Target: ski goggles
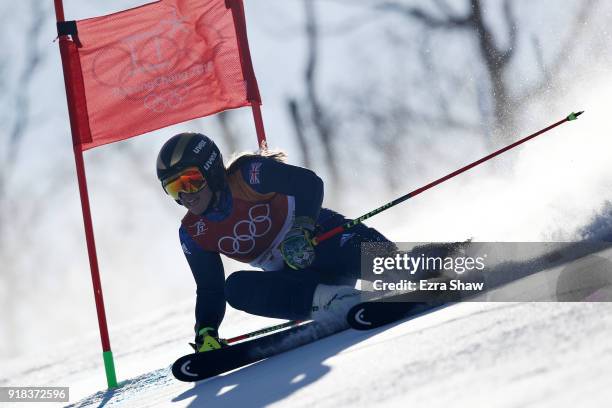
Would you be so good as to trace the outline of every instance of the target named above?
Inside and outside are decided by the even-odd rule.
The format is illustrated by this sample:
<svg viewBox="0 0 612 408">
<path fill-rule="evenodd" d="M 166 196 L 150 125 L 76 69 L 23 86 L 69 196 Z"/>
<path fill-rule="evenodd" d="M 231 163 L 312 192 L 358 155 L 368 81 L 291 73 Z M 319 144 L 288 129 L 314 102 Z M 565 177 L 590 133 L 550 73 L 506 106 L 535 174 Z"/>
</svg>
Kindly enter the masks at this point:
<svg viewBox="0 0 612 408">
<path fill-rule="evenodd" d="M 203 175 L 197 167 L 191 167 L 163 181 L 162 185 L 167 194 L 177 200 L 179 199 L 179 193 L 195 193 L 200 191 L 207 187 L 208 184 Z"/>
</svg>

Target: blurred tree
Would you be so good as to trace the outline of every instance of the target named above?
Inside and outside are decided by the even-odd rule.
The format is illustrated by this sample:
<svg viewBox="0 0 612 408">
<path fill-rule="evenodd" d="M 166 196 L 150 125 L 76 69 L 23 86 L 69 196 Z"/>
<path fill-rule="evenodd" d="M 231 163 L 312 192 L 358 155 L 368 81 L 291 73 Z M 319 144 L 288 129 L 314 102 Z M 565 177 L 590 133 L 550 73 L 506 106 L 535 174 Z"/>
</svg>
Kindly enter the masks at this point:
<svg viewBox="0 0 612 408">
<path fill-rule="evenodd" d="M 493 10 L 499 3 L 485 3 L 481 0 L 467 0 L 453 3 L 453 8 L 447 0 L 435 0 L 429 10 L 421 6 L 414 6 L 401 1 L 376 1 L 373 6 L 376 10 L 400 14 L 425 26 L 427 35 L 431 32 L 442 30 L 449 32 L 468 32 L 477 42 L 477 59 L 483 64 L 487 81 L 487 95 L 480 95 L 478 109 L 481 116 L 481 122 L 487 124 L 488 129 L 487 133 L 492 136 L 493 144 L 497 144 L 514 135 L 522 105 L 530 99 L 559 85 L 559 72 L 578 46 L 590 15 L 596 11 L 597 0 L 583 0 L 573 21 L 561 35 L 565 39 L 554 56 L 544 61 L 541 39 L 539 33 L 530 35 L 541 73 L 539 80 L 527 85 L 522 81 L 517 81 L 519 64 L 516 64 L 518 47 L 527 45 L 525 41 L 519 42 L 520 19 L 512 9 L 516 2 L 505 0 L 501 3 L 501 22 L 495 22 L 491 15 L 495 15 Z M 451 41 L 438 48 L 433 52 L 442 54 L 458 44 Z M 429 59 L 424 61 L 430 71 L 435 63 Z M 443 71 L 437 70 L 439 75 L 448 76 L 450 70 Z M 556 3 L 551 2 L 551 12 L 557 7 Z M 450 122 L 462 122 L 460 118 Z M 426 86 L 434 86 L 430 81 Z"/>
<path fill-rule="evenodd" d="M 238 138 L 232 126 L 231 114 L 230 111 L 225 111 L 218 113 L 215 117 L 220 128 L 223 139 L 229 151 L 233 153 L 238 152 L 239 148 L 238 143 Z"/>
<path fill-rule="evenodd" d="M 21 43 L 16 44 L 11 40 L 12 36 L 6 33 L 0 37 L 12 43 L 10 47 L 1 47 L 0 58 L 0 104 L 2 108 L 2 125 L 0 132 L 0 254 L 2 269 L 0 274 L 1 308 L 3 317 L 0 321 L 6 334 L 7 348 L 2 352 L 13 353 L 18 345 L 18 334 L 16 318 L 16 300 L 21 297 L 23 284 L 27 282 L 27 278 L 19 274 L 20 249 L 28 244 L 27 225 L 40 211 L 40 200 L 48 191 L 34 193 L 23 186 L 14 186 L 12 193 L 10 186 L 12 181 L 21 182 L 16 174 L 22 146 L 34 119 L 31 110 L 31 99 L 35 93 L 31 85 L 40 71 L 41 65 L 48 52 L 42 44 L 45 23 L 49 21 L 50 5 L 36 0 L 31 0 L 21 6 L 27 8 L 28 21 L 23 27 Z M 10 8 L 4 15 L 4 21 L 10 21 L 14 11 Z M 11 26 L 3 24 L 0 29 L 9 30 Z M 17 65 L 19 70 L 10 70 Z M 28 181 L 35 182 L 39 177 Z"/>
<path fill-rule="evenodd" d="M 319 24 L 316 11 L 316 2 L 309 0 L 303 0 L 305 15 L 305 23 L 304 28 L 307 44 L 307 57 L 303 75 L 305 91 L 304 97 L 291 97 L 286 100 L 287 107 L 303 157 L 304 165 L 309 168 L 312 164 L 312 143 L 316 140 L 323 151 L 324 163 L 329 172 L 329 177 L 332 187 L 326 190 L 331 193 L 340 186 L 341 178 L 338 161 L 338 153 L 334 144 L 334 138 L 336 131 L 336 124 L 330 112 L 330 105 L 324 103 L 318 91 L 317 72 L 319 63 L 320 41 Z"/>
<path fill-rule="evenodd" d="M 0 199 L 6 198 L 6 183 L 12 172 L 19 157 L 19 151 L 31 119 L 30 104 L 30 89 L 32 81 L 39 70 L 45 53 L 40 44 L 41 35 L 43 30 L 45 20 L 48 16 L 49 8 L 37 0 L 32 0 L 28 2 L 30 20 L 25 33 L 25 40 L 22 67 L 14 83 L 8 85 L 5 75 L 0 76 L 3 81 L 0 85 L 6 92 L 2 92 L 4 100 L 3 105 L 11 111 L 5 113 L 10 124 L 7 131 L 7 126 L 3 126 L 2 133 L 6 132 L 1 139 L 3 144 L 2 171 L 0 171 Z M 4 54 L 0 64 L 0 69 L 5 71 L 9 63 L 8 59 L 14 58 L 14 55 Z"/>
<path fill-rule="evenodd" d="M 526 1 L 438 0 L 423 2 L 412 0 L 366 0 L 358 3 L 334 0 L 332 2 L 371 11 L 366 21 L 356 21 L 354 14 L 336 28 L 374 26 L 378 32 L 369 31 L 374 44 L 380 45 L 374 50 L 365 43 L 357 44 L 352 70 L 347 81 L 337 78 L 338 89 L 323 93 L 307 93 L 310 104 L 305 104 L 297 98 L 290 98 L 288 105 L 299 143 L 308 158 L 313 156 L 308 150 L 309 131 L 317 128 L 310 116 L 311 106 L 325 109 L 322 135 L 327 130 L 331 139 L 345 150 L 350 147 L 338 138 L 351 135 L 352 145 L 372 145 L 380 155 L 380 170 L 386 175 L 376 180 L 393 190 L 405 186 L 407 176 L 427 169 L 426 157 L 431 153 L 437 157 L 452 156 L 459 150 L 440 151 L 440 143 L 458 137 L 483 138 L 488 151 L 524 132 L 525 118 L 535 101 L 544 102 L 549 109 L 571 88 L 568 84 L 580 68 L 581 61 L 592 61 L 600 54 L 609 56 L 610 48 L 603 52 L 596 48 L 602 26 L 594 23 L 598 14 L 609 14 L 610 6 L 599 0 L 578 0 L 560 9 L 557 2 L 549 1 L 535 5 Z M 306 22 L 309 49 L 306 73 L 324 62 L 317 59 L 317 45 L 328 39 L 308 26 L 317 22 L 312 13 L 313 2 L 306 1 Z M 368 168 L 372 174 L 372 155 L 361 149 L 349 153 L 351 157 L 349 169 Z M 315 89 L 313 76 L 305 75 L 306 89 Z M 320 0 L 319 4 L 329 4 L 331 0 Z M 538 21 L 549 21 L 555 24 L 538 24 Z M 536 10 L 538 15 L 526 15 Z M 403 20 L 410 24 L 397 24 Z"/>
</svg>

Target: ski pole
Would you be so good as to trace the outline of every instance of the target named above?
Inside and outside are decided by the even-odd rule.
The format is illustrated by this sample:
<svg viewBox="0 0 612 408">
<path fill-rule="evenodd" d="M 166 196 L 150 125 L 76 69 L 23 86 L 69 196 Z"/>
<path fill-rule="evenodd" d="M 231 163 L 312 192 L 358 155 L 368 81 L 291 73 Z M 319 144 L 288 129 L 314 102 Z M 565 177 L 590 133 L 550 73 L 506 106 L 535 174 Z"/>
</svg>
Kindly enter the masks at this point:
<svg viewBox="0 0 612 408">
<path fill-rule="evenodd" d="M 291 321 L 272 326 L 261 329 L 248 333 L 224 340 L 229 344 L 264 334 L 275 331 L 296 326 L 303 322 L 298 320 Z"/>
<path fill-rule="evenodd" d="M 547 127 L 494 152 L 449 174 L 413 191 L 390 202 L 360 217 L 315 236 L 312 241 L 313 245 L 316 245 L 363 222 L 365 220 L 409 199 L 470 169 L 501 154 L 546 132 L 566 122 L 576 120 L 585 111 L 581 111 L 577 113 L 573 112 L 563 119 Z"/>
</svg>

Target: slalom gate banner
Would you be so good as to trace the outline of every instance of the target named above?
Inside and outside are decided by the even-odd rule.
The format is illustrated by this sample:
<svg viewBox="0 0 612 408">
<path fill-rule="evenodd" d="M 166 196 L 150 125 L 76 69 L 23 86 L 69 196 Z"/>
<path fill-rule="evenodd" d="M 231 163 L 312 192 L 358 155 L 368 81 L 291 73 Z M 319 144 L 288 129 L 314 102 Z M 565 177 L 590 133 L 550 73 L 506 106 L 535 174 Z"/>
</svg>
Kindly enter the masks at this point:
<svg viewBox="0 0 612 408">
<path fill-rule="evenodd" d="M 250 57 L 243 4 L 241 0 L 161 0 L 109 15 L 77 21 L 65 21 L 62 0 L 54 0 L 58 34 L 84 225 L 107 382 L 109 389 L 118 386 L 108 330 L 94 236 L 85 170 L 83 152 L 88 149 L 126 139 L 181 122 L 234 108 L 251 105 L 259 147 L 266 148 L 265 132 L 260 108 L 261 100 Z"/>
<path fill-rule="evenodd" d="M 161 0 L 142 6 L 105 16 L 75 21 L 57 21 L 62 57 L 65 61 L 67 91 L 70 95 L 71 123 L 78 136 L 74 143 L 83 150 L 125 139 L 180 122 L 213 114 L 227 109 L 262 104 L 249 53 L 242 0 Z"/>
</svg>

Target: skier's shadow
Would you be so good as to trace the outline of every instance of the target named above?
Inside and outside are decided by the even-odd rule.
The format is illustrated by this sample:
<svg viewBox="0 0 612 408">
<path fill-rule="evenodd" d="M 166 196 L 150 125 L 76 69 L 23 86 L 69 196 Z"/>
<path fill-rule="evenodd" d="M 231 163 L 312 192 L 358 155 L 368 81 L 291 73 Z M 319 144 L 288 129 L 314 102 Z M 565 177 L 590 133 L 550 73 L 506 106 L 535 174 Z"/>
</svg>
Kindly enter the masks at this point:
<svg viewBox="0 0 612 408">
<path fill-rule="evenodd" d="M 228 374 L 197 383 L 193 388 L 175 397 L 172 401 L 176 402 L 196 396 L 189 407 L 236 407 L 240 406 L 257 407 L 264 407 L 287 397 L 301 388 L 310 385 L 329 373 L 332 368 L 324 363 L 329 358 L 337 355 L 342 351 L 379 333 L 393 326 L 393 324 L 379 329 L 363 332 L 349 330 L 256 363 Z"/>
</svg>

